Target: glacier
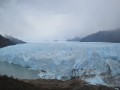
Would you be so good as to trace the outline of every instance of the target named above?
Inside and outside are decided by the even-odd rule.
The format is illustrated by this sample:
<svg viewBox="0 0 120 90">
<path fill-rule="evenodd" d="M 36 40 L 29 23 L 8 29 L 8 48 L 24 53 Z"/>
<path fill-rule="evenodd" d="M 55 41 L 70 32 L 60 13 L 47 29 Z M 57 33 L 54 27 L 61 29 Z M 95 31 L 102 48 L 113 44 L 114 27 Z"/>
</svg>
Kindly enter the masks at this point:
<svg viewBox="0 0 120 90">
<path fill-rule="evenodd" d="M 47 43 L 41 43 L 37 44 L 33 43 L 10 46 L 3 48 L 0 49 L 0 61 L 4 61 L 13 64 L 22 65 L 20 66 L 26 67 L 33 70 L 39 70 L 39 75 L 38 73 L 39 78 L 48 79 L 52 79 L 67 80 L 71 78 L 72 77 L 78 77 L 92 84 L 115 85 L 118 86 L 120 85 L 120 44 L 118 43 L 107 43 L 97 42 L 99 43 L 91 42 L 51 42 Z"/>
</svg>

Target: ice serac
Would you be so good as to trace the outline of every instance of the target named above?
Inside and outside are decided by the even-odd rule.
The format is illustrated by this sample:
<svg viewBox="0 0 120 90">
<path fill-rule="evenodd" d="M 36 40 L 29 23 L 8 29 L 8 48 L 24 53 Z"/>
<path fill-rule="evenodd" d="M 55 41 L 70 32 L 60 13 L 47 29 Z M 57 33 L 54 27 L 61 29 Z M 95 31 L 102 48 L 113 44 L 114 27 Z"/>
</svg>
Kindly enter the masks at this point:
<svg viewBox="0 0 120 90">
<path fill-rule="evenodd" d="M 51 79 L 69 79 L 73 76 L 77 76 L 81 79 L 85 80 L 93 84 L 97 84 L 114 85 L 119 86 L 120 84 L 120 44 L 118 43 L 90 43 L 70 42 L 61 42 L 63 43 L 58 42 L 56 43 L 49 43 L 31 44 L 27 44 L 11 46 L 0 49 L 0 59 L 1 61 L 5 61 L 11 63 L 16 64 L 30 68 L 30 69 L 39 70 L 39 76 L 40 78 Z"/>
</svg>

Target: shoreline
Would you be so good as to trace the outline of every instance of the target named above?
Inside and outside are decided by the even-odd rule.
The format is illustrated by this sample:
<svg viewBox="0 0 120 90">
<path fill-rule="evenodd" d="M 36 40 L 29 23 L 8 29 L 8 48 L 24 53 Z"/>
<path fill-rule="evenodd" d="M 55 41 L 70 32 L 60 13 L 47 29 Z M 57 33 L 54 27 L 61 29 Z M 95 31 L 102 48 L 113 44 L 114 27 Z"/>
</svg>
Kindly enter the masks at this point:
<svg viewBox="0 0 120 90">
<path fill-rule="evenodd" d="M 49 80 L 43 79 L 34 79 L 36 80 L 32 79 L 31 80 L 27 79 L 14 79 L 13 77 L 9 77 L 5 75 L 4 76 L 0 76 L 0 90 L 18 90 L 16 89 L 21 90 L 115 90 L 114 88 L 101 85 L 92 85 L 85 82 L 81 80 L 76 79 L 64 81 L 58 80 L 53 79 L 55 80 L 47 79 Z M 23 89 L 20 89 L 21 88 Z"/>
</svg>

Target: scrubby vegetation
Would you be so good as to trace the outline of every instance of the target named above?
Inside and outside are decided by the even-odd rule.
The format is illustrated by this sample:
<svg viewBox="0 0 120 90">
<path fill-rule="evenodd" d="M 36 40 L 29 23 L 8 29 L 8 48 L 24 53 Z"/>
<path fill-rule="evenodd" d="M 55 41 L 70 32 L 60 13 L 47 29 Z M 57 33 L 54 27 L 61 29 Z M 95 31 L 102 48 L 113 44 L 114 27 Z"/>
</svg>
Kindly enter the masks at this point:
<svg viewBox="0 0 120 90">
<path fill-rule="evenodd" d="M 14 79 L 13 77 L 1 76 L 0 77 L 0 90 L 115 90 L 114 88 L 110 88 L 105 86 L 99 85 L 98 86 L 94 85 L 89 85 L 85 82 L 77 79 L 64 81 L 54 80 L 46 80 L 42 79 L 30 80 L 22 80 Z"/>
</svg>

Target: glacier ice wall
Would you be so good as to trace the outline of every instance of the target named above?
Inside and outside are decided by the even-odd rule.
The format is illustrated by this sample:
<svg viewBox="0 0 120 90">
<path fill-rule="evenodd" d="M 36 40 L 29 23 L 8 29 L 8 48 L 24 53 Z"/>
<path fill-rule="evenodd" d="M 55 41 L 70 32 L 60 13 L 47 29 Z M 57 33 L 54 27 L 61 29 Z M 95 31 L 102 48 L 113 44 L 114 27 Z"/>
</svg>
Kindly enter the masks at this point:
<svg viewBox="0 0 120 90">
<path fill-rule="evenodd" d="M 23 66 L 31 68 L 29 69 L 39 70 L 39 74 L 40 78 L 51 79 L 70 79 L 71 76 L 78 76 L 82 79 L 84 79 L 89 82 L 94 84 L 94 82 L 97 83 L 95 82 L 102 81 L 98 84 L 109 83 L 107 79 L 111 78 L 114 80 L 116 80 L 116 75 L 118 81 L 120 78 L 120 44 L 118 43 L 90 43 L 70 42 L 64 42 L 60 43 L 58 42 L 56 43 L 50 43 L 30 44 L 24 44 L 20 45 L 10 46 L 0 49 L 0 59 L 1 61 L 5 61 L 9 63 L 17 64 Z M 119 83 L 116 81 L 111 84 Z M 94 81 L 97 80 L 99 81 Z"/>
</svg>

